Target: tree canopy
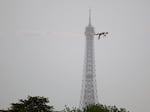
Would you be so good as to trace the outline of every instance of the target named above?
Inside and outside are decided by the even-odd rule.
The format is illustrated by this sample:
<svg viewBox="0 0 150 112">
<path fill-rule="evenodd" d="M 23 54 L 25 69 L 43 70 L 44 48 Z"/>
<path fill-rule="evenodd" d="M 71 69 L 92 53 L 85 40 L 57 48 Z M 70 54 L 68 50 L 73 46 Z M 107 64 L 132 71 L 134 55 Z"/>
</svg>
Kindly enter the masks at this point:
<svg viewBox="0 0 150 112">
<path fill-rule="evenodd" d="M 100 104 L 97 104 L 93 105 L 89 105 L 83 109 L 83 112 L 130 112 L 128 111 L 124 108 L 118 108 L 115 106 L 108 106 Z"/>
<path fill-rule="evenodd" d="M 49 101 L 48 98 L 37 96 L 31 97 L 33 96 L 28 96 L 27 99 L 21 99 L 17 102 L 19 103 L 12 103 L 10 108 L 7 110 L 0 110 L 0 112 L 54 112 L 53 107 L 54 106 L 50 106 L 46 104 L 50 102 Z M 77 107 L 70 108 L 66 106 L 65 105 L 65 109 L 62 111 L 56 111 L 59 112 L 130 112 L 128 111 L 124 108 L 118 108 L 115 106 L 108 106 L 101 104 L 92 104 L 94 105 L 89 105 L 82 109 L 76 108 Z"/>
<path fill-rule="evenodd" d="M 9 112 L 52 112 L 53 110 L 53 106 L 49 106 L 46 104 L 50 102 L 49 101 L 48 98 L 46 98 L 38 96 L 33 97 L 29 96 L 28 95 L 27 99 L 20 99 L 18 103 L 12 103 L 11 105 L 11 109 L 10 107 Z"/>
<path fill-rule="evenodd" d="M 115 106 L 108 106 L 101 104 L 95 104 L 93 105 L 89 105 L 81 110 L 77 108 L 73 108 L 71 110 L 69 107 L 65 106 L 64 112 L 130 112 L 128 111 L 124 108 L 118 108 Z"/>
</svg>

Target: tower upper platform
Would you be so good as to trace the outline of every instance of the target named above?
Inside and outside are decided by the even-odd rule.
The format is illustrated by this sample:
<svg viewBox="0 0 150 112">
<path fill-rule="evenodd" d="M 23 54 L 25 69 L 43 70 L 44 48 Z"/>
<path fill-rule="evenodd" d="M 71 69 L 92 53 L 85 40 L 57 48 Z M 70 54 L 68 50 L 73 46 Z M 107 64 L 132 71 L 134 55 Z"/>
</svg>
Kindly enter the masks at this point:
<svg viewBox="0 0 150 112">
<path fill-rule="evenodd" d="M 91 36 L 89 37 L 93 37 L 95 33 L 94 28 L 91 23 L 91 9 L 89 9 L 89 23 L 85 30 L 85 36 L 87 37 Z"/>
</svg>

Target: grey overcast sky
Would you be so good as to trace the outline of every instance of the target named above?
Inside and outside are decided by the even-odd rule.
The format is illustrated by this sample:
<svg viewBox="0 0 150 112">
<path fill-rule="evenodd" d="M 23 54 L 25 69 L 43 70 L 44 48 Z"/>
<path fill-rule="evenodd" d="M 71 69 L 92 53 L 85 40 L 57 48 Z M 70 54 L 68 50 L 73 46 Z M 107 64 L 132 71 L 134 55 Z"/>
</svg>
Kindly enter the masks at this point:
<svg viewBox="0 0 150 112">
<path fill-rule="evenodd" d="M 99 102 L 108 105 L 115 105 L 118 107 L 123 107 L 132 112 L 150 112 L 149 104 L 150 104 L 150 0 L 0 0 L 0 109 L 6 109 L 10 107 L 10 103 L 19 101 L 17 99 L 25 98 L 29 95 L 35 96 L 35 95 L 48 97 L 51 105 L 54 105 L 56 111 L 63 109 L 65 105 L 78 107 L 80 99 L 81 87 L 83 68 L 85 44 L 85 38 L 84 34 L 85 28 L 88 24 L 88 11 L 90 7 L 92 11 L 92 24 L 95 28 L 95 32 L 108 31 L 109 33 L 108 38 L 99 40 L 99 42 L 95 37 L 95 50 L 96 74 L 98 90 Z"/>
</svg>

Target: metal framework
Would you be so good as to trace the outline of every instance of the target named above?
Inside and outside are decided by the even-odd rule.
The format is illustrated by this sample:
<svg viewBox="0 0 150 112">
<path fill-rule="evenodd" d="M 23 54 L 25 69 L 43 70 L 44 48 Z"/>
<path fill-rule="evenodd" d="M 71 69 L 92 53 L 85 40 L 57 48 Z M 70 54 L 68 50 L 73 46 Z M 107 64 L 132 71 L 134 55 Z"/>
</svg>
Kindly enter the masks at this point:
<svg viewBox="0 0 150 112">
<path fill-rule="evenodd" d="M 84 68 L 83 75 L 82 86 L 80 102 L 80 109 L 82 109 L 88 105 L 91 104 L 97 104 L 98 102 L 97 88 L 96 83 L 96 74 L 95 65 L 94 48 L 94 37 L 95 33 L 94 28 L 91 24 L 91 12 L 89 9 L 89 24 L 86 28 L 85 32 L 86 40 L 85 53 Z"/>
</svg>

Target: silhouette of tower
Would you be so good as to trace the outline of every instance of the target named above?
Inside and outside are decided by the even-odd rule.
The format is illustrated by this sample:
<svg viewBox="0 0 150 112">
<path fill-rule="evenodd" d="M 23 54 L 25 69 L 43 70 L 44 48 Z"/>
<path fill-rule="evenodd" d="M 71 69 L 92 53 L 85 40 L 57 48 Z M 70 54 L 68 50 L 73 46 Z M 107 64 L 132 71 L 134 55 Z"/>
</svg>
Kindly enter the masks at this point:
<svg viewBox="0 0 150 112">
<path fill-rule="evenodd" d="M 98 103 L 98 99 L 96 83 L 95 65 L 94 48 L 94 35 L 95 33 L 94 28 L 91 24 L 91 10 L 89 10 L 89 23 L 87 27 L 86 28 L 85 32 L 86 40 L 85 53 L 84 68 L 83 75 L 82 86 L 80 102 L 80 109 L 84 108 L 85 107 L 90 104 L 96 104 Z"/>
</svg>

